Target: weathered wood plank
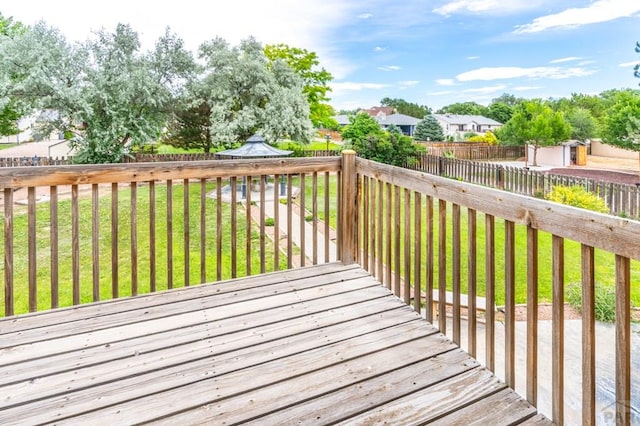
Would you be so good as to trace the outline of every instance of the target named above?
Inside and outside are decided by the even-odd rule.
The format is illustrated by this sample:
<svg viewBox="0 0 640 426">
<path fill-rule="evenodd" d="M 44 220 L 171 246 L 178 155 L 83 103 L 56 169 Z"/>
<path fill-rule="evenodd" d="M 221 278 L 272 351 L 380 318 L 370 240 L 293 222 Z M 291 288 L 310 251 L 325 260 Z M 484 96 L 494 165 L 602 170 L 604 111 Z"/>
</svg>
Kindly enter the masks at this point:
<svg viewBox="0 0 640 426">
<path fill-rule="evenodd" d="M 102 316 L 138 309 L 147 309 L 152 307 L 171 304 L 176 302 L 199 299 L 208 295 L 219 294 L 272 285 L 279 285 L 285 280 L 290 283 L 294 283 L 299 280 L 306 280 L 326 276 L 327 280 L 319 281 L 317 285 L 333 282 L 332 274 L 338 274 L 337 279 L 351 279 L 368 275 L 357 265 L 344 266 L 337 262 L 320 265 L 314 268 L 304 268 L 287 271 L 280 271 L 262 275 L 229 280 L 188 288 L 179 288 L 162 292 L 160 296 L 153 294 L 148 294 L 124 299 L 112 300 L 78 306 L 61 308 L 56 310 L 22 315 L 15 318 L 0 318 L 0 336 L 9 333 L 24 332 L 29 330 L 77 321 L 86 322 Z"/>
<path fill-rule="evenodd" d="M 511 389 L 505 389 L 455 412 L 432 423 L 434 425 L 450 425 L 454 424 L 465 425 L 509 425 L 516 424 L 533 416 L 536 414 L 536 409 L 525 401 Z"/>
<path fill-rule="evenodd" d="M 366 357 L 361 363 L 357 360 L 338 365 L 329 371 L 322 370 L 247 393 L 240 398 L 233 398 L 222 401 L 214 406 L 200 407 L 194 410 L 154 422 L 158 424 L 171 424 L 177 421 L 186 422 L 218 421 L 229 423 L 286 425 L 291 424 L 328 424 L 357 415 L 362 412 L 425 388 L 461 373 L 477 367 L 478 363 L 460 349 L 442 353 L 436 351 L 450 347 L 444 342 L 427 345 L 419 342 L 420 348 L 403 346 L 409 350 L 401 357 L 394 357 L 392 351 L 386 351 L 379 356 Z M 261 402 L 248 405 L 247 400 Z"/>
</svg>

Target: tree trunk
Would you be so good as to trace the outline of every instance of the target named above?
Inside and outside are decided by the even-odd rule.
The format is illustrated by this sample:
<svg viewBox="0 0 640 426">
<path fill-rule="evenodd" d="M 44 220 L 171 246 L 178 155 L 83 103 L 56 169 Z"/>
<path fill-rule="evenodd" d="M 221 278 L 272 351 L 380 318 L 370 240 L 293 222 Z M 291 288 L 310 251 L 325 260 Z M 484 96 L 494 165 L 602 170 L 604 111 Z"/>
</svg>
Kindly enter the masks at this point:
<svg viewBox="0 0 640 426">
<path fill-rule="evenodd" d="M 532 165 L 536 167 L 538 166 L 537 161 L 537 151 L 538 147 L 537 145 L 533 145 L 534 149 L 533 156 L 533 161 Z"/>
</svg>

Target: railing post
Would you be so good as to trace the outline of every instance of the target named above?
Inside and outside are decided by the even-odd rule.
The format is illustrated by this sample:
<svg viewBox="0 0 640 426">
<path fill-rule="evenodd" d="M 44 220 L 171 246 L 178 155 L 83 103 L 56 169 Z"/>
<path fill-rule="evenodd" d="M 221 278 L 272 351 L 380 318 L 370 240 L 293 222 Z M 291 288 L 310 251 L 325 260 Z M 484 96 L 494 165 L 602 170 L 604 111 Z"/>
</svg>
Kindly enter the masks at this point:
<svg viewBox="0 0 640 426">
<path fill-rule="evenodd" d="M 355 263 L 356 259 L 357 236 L 356 232 L 357 228 L 357 204 L 356 171 L 355 164 L 356 152 L 352 150 L 344 150 L 342 153 L 342 177 L 341 222 L 341 237 L 340 241 L 341 247 L 341 259 L 344 264 L 350 264 Z"/>
</svg>

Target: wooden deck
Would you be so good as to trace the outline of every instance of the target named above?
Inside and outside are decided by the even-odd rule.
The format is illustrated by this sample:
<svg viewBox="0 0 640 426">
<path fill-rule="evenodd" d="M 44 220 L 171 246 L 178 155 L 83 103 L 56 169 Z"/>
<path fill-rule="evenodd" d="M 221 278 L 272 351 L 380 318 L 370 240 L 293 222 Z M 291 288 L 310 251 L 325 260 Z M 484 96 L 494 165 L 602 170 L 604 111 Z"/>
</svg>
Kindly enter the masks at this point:
<svg viewBox="0 0 640 426">
<path fill-rule="evenodd" d="M 547 419 L 536 414 L 536 410 L 424 320 L 357 265 L 349 266 L 333 263 L 166 292 L 27 315 L 0 320 L 0 424 L 127 424 L 148 422 L 170 424 L 230 424 L 252 422 L 263 425 L 296 423 L 403 424 L 549 424 Z"/>
</svg>

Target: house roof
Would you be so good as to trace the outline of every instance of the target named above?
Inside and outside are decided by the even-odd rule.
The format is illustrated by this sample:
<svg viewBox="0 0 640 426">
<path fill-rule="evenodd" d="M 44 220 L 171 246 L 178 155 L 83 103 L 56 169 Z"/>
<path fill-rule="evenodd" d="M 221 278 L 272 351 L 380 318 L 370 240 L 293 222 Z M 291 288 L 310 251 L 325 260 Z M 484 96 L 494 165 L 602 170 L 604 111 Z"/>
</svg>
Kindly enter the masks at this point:
<svg viewBox="0 0 640 426">
<path fill-rule="evenodd" d="M 362 110 L 362 112 L 365 112 L 371 116 L 376 117 L 374 116 L 385 115 L 391 115 L 395 113 L 395 108 L 391 107 L 375 106 L 367 110 Z"/>
<path fill-rule="evenodd" d="M 465 125 L 475 123 L 475 124 L 484 125 L 500 126 L 503 124 L 495 120 L 479 115 L 471 115 L 449 114 L 433 114 L 435 118 L 452 125 Z"/>
<path fill-rule="evenodd" d="M 397 113 L 392 115 L 374 117 L 381 125 L 386 126 L 390 125 L 405 126 L 417 125 L 421 120 L 407 115 Z"/>
</svg>

